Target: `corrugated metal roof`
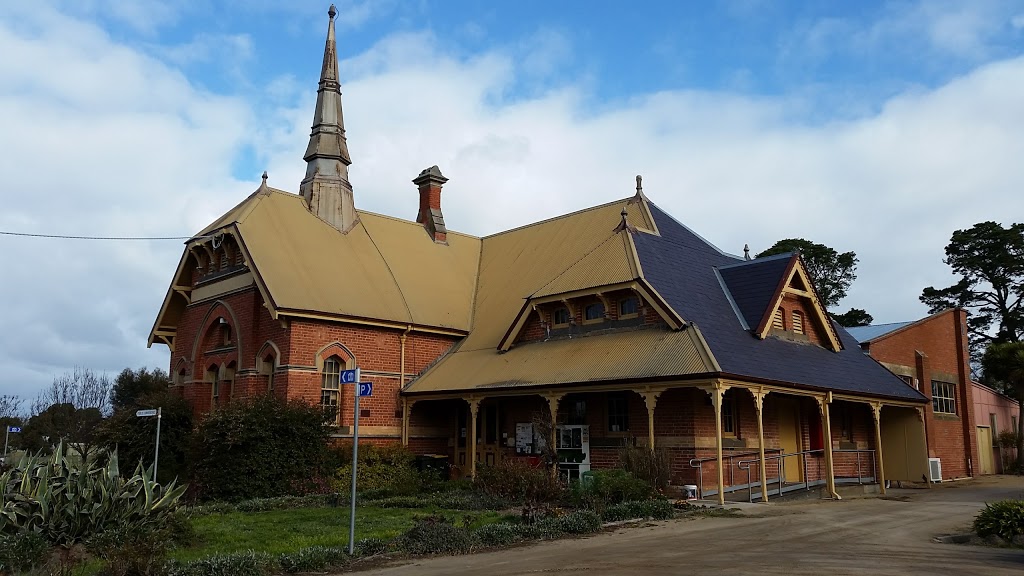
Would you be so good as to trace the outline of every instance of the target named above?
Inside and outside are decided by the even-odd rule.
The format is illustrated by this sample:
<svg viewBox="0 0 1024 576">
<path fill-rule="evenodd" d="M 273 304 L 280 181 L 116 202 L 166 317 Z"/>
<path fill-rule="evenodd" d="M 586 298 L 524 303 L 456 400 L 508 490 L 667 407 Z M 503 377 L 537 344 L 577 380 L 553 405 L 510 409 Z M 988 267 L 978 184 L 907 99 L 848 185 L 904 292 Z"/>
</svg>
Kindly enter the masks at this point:
<svg viewBox="0 0 1024 576">
<path fill-rule="evenodd" d="M 909 325 L 914 321 L 908 321 L 906 322 L 900 322 L 848 328 L 845 329 L 850 335 L 860 343 L 867 342 Z"/>
<path fill-rule="evenodd" d="M 713 366 L 705 354 L 693 330 L 673 331 L 661 328 L 622 331 L 612 331 L 565 339 L 521 344 L 504 353 L 498 353 L 494 348 L 471 350 L 460 349 L 448 355 L 410 384 L 406 392 L 417 393 L 496 389 L 503 388 L 560 385 L 646 378 L 670 377 L 713 372 Z"/>
<path fill-rule="evenodd" d="M 492 236 L 483 238 L 472 331 L 461 346 L 463 350 L 494 350 L 516 318 L 526 299 L 554 280 L 560 287 L 573 286 L 581 287 L 588 282 L 597 281 L 608 284 L 607 278 L 621 278 L 625 252 L 614 239 L 608 240 L 621 220 L 621 211 L 629 206 L 629 198 L 610 203 Z M 609 268 L 573 266 L 607 241 L 609 254 L 615 254 Z M 634 226 L 649 227 L 643 210 L 629 210 L 627 222 Z"/>
<path fill-rule="evenodd" d="M 632 250 L 625 236 L 629 232 L 623 231 L 612 234 L 596 248 L 581 258 L 566 270 L 557 276 L 532 295 L 538 298 L 597 286 L 601 286 L 630 281 L 637 278 L 635 260 Z"/>
</svg>

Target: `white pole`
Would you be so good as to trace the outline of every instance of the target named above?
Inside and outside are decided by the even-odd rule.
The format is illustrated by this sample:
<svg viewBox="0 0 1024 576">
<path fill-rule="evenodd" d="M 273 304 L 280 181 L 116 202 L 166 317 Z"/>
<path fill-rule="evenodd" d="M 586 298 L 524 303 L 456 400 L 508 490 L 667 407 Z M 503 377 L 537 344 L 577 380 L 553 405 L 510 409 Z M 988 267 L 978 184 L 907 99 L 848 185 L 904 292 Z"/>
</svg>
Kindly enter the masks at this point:
<svg viewBox="0 0 1024 576">
<path fill-rule="evenodd" d="M 6 458 L 8 450 L 8 445 L 10 430 L 10 426 L 9 424 L 6 428 L 5 443 L 4 451 L 3 455 L 6 462 Z"/>
<path fill-rule="evenodd" d="M 358 432 L 360 388 L 360 369 L 356 367 L 354 413 L 353 428 L 353 446 L 352 469 L 351 494 L 350 526 L 349 543 L 349 552 L 350 556 L 354 554 L 355 520 L 356 504 L 356 489 L 357 475 L 358 453 Z"/>
<path fill-rule="evenodd" d="M 158 462 L 160 438 L 160 432 L 162 413 L 162 407 L 158 407 L 157 412 L 157 418 L 156 439 L 154 461 L 154 467 L 153 480 L 155 483 L 157 476 Z"/>
</svg>

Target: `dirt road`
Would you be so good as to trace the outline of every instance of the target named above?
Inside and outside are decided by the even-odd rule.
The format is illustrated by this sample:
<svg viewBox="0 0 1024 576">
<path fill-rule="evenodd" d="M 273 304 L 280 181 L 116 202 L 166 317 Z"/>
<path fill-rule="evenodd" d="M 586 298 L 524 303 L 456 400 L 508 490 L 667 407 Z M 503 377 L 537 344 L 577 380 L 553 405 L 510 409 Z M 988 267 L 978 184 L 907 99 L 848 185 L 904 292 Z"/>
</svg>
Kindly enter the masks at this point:
<svg viewBox="0 0 1024 576">
<path fill-rule="evenodd" d="M 1024 550 L 934 543 L 932 537 L 965 529 L 985 501 L 1024 497 L 1024 479 L 1017 477 L 987 477 L 980 480 L 942 485 L 932 489 L 893 489 L 887 498 L 848 499 L 840 502 L 810 501 L 761 505 L 751 515 L 735 518 L 709 518 L 660 522 L 576 540 L 565 540 L 483 554 L 427 559 L 362 573 L 397 576 L 569 574 L 620 575 L 649 574 L 825 574 L 832 575 L 855 574 L 890 575 L 923 574 L 1024 575 Z"/>
</svg>

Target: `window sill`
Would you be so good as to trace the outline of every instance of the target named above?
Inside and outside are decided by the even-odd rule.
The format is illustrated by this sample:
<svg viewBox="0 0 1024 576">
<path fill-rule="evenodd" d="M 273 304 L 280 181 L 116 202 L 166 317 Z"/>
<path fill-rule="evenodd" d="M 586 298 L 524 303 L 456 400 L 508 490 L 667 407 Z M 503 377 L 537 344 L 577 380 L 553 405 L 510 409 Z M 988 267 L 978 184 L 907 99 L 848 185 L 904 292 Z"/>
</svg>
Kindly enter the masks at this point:
<svg viewBox="0 0 1024 576">
<path fill-rule="evenodd" d="M 939 412 L 934 412 L 934 416 L 936 420 L 951 421 L 959 421 L 960 417 L 955 414 Z"/>
</svg>

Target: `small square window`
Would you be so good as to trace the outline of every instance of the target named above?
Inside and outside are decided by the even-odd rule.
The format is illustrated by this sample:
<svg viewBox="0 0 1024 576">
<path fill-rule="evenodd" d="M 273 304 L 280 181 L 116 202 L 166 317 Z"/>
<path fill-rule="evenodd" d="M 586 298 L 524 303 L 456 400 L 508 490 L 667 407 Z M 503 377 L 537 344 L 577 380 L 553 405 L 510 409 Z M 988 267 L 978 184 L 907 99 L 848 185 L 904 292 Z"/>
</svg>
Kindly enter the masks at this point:
<svg viewBox="0 0 1024 576">
<path fill-rule="evenodd" d="M 595 323 L 602 322 L 605 318 L 605 309 L 603 303 L 593 303 L 585 307 L 584 316 L 584 323 Z"/>
<path fill-rule="evenodd" d="M 621 319 L 638 317 L 639 312 L 639 300 L 635 297 L 629 297 L 619 301 L 619 318 Z"/>
<path fill-rule="evenodd" d="M 955 415 L 957 413 L 956 408 L 955 387 L 952 383 L 937 381 L 932 381 L 932 400 L 934 412 L 939 413 Z"/>
<path fill-rule="evenodd" d="M 560 327 L 567 326 L 570 322 L 571 316 L 568 309 L 564 307 L 560 307 L 553 312 L 552 319 L 552 324 L 556 327 Z"/>
</svg>

